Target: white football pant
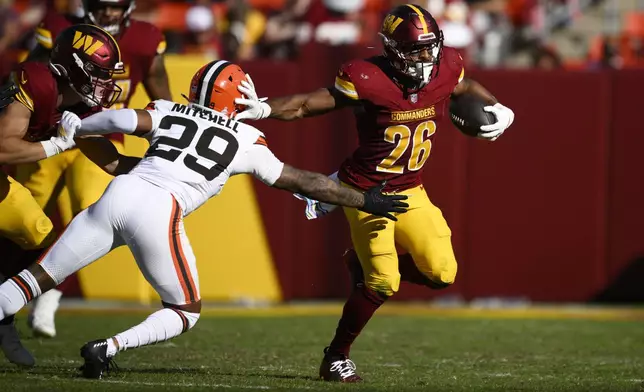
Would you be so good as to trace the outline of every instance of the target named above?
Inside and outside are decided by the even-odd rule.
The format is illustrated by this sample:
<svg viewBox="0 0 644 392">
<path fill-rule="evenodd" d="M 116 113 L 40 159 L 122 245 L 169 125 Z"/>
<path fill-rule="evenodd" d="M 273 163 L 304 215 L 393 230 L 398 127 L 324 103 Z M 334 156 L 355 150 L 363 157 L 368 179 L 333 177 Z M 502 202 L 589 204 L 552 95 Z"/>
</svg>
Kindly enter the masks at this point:
<svg viewBox="0 0 644 392">
<path fill-rule="evenodd" d="M 115 178 L 98 201 L 75 217 L 61 236 L 39 261 L 42 268 L 59 284 L 68 276 L 90 264 L 118 246 L 127 245 L 133 254 L 143 275 L 158 293 L 165 304 L 182 305 L 200 300 L 198 276 L 195 257 L 184 229 L 182 210 L 171 193 L 134 175 L 123 175 Z"/>
</svg>

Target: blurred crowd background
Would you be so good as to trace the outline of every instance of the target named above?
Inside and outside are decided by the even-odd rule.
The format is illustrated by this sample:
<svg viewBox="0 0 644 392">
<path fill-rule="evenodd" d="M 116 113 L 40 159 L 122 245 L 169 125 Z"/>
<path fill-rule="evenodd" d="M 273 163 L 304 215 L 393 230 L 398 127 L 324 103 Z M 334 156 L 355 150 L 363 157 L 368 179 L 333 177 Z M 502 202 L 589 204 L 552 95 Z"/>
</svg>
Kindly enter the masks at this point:
<svg viewBox="0 0 644 392">
<path fill-rule="evenodd" d="M 644 0 L 416 0 L 418 4 L 425 6 L 439 21 L 444 32 L 446 44 L 460 49 L 470 66 L 485 68 L 511 67 L 566 68 L 572 69 L 637 67 L 644 65 Z M 237 61 L 262 58 L 280 61 L 295 59 L 303 46 L 314 41 L 331 45 L 356 44 L 375 47 L 379 44 L 378 31 L 383 15 L 393 6 L 406 1 L 394 0 L 205 0 L 183 1 L 161 0 L 137 0 L 133 17 L 153 23 L 165 32 L 169 53 L 201 53 L 213 58 L 224 58 Z M 36 44 L 33 32 L 48 8 L 63 13 L 82 15 L 81 0 L 0 0 L 0 68 L 6 70 Z"/>
</svg>

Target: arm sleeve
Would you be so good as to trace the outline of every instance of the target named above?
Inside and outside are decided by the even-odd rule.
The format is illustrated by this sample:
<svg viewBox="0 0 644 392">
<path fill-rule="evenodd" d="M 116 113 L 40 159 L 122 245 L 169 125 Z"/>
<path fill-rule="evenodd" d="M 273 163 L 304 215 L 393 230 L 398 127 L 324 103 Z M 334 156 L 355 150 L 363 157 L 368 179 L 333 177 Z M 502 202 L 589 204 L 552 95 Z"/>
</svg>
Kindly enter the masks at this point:
<svg viewBox="0 0 644 392">
<path fill-rule="evenodd" d="M 82 120 L 81 128 L 77 130 L 77 135 L 103 135 L 111 133 L 116 133 L 131 134 L 135 132 L 138 124 L 138 118 L 135 110 L 131 109 L 122 109 L 118 110 L 103 111 Z"/>
<path fill-rule="evenodd" d="M 252 174 L 266 185 L 271 186 L 278 180 L 282 173 L 284 165 L 284 163 L 277 158 L 265 144 L 257 143 L 250 147 L 247 156 L 250 164 L 249 171 Z"/>
</svg>

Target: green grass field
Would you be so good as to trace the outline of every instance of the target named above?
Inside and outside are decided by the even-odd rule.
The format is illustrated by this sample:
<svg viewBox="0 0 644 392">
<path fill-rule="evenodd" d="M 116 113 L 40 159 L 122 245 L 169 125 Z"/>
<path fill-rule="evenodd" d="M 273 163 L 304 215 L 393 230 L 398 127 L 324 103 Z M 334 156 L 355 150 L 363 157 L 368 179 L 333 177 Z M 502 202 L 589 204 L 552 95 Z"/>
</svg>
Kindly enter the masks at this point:
<svg viewBox="0 0 644 392">
<path fill-rule="evenodd" d="M 52 340 L 29 338 L 24 313 L 18 323 L 25 343 L 37 357 L 38 366 L 30 370 L 18 369 L 0 358 L 0 391 L 93 391 L 262 390 L 289 391 L 293 390 L 424 391 L 644 391 L 644 317 L 641 310 L 634 314 L 612 313 L 559 315 L 557 310 L 547 313 L 416 311 L 384 311 L 375 318 L 354 346 L 352 357 L 366 382 L 356 385 L 329 384 L 317 380 L 317 373 L 323 349 L 335 329 L 339 305 L 322 311 L 257 311 L 207 312 L 192 331 L 172 341 L 119 354 L 116 358 L 120 371 L 98 381 L 79 379 L 77 369 L 80 365 L 79 348 L 85 341 L 112 335 L 143 319 L 147 312 L 62 312 L 58 319 L 59 336 Z"/>
</svg>

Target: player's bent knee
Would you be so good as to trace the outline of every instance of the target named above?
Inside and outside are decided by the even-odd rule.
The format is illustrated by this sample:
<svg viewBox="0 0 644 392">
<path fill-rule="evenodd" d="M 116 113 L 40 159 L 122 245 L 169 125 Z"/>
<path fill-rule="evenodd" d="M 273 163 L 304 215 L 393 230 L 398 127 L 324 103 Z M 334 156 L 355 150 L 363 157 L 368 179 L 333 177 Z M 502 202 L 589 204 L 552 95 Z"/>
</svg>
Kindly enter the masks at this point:
<svg viewBox="0 0 644 392">
<path fill-rule="evenodd" d="M 25 222 L 23 235 L 16 241 L 21 248 L 25 250 L 30 250 L 44 248 L 52 244 L 56 237 L 51 220 L 47 216 L 43 215 L 29 222 Z"/>
<path fill-rule="evenodd" d="M 455 261 L 451 262 L 447 262 L 443 263 L 440 267 L 433 270 L 427 274 L 429 279 L 433 282 L 432 288 L 439 289 L 447 288 L 452 285 L 455 281 L 457 270 L 457 265 Z"/>
<path fill-rule="evenodd" d="M 377 275 L 373 275 L 367 276 L 365 282 L 367 287 L 373 291 L 377 293 L 381 294 L 387 297 L 393 296 L 399 289 L 400 283 L 400 274 L 396 275 L 389 276 Z"/>
</svg>

